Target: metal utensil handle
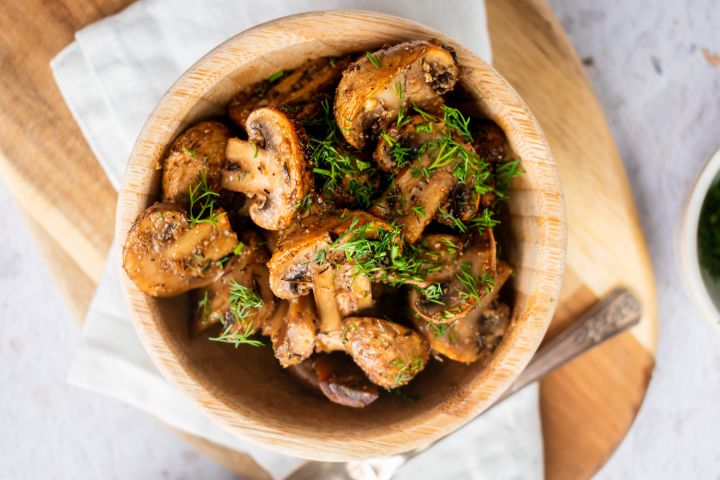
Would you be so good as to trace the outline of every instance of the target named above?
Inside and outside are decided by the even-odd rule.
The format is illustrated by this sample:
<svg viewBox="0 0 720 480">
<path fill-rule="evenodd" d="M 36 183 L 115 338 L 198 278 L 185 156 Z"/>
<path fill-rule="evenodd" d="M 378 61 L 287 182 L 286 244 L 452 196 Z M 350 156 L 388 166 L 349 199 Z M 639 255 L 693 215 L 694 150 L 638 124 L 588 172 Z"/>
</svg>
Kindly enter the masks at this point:
<svg viewBox="0 0 720 480">
<path fill-rule="evenodd" d="M 594 306 L 577 321 L 540 349 L 526 368 L 506 392 L 498 399 L 497 403 L 518 391 L 527 385 L 540 379 L 584 352 L 638 323 L 641 317 L 642 311 L 641 303 L 633 293 L 625 288 L 616 288 Z"/>
<path fill-rule="evenodd" d="M 526 386 L 542 378 L 584 352 L 639 323 L 642 312 L 641 303 L 631 291 L 625 288 L 615 288 L 565 330 L 538 350 L 526 368 L 515 381 L 488 409 L 492 408 Z M 426 446 L 401 454 L 406 462 L 429 448 L 442 439 L 441 438 Z M 470 424 L 468 421 L 461 429 Z"/>
</svg>

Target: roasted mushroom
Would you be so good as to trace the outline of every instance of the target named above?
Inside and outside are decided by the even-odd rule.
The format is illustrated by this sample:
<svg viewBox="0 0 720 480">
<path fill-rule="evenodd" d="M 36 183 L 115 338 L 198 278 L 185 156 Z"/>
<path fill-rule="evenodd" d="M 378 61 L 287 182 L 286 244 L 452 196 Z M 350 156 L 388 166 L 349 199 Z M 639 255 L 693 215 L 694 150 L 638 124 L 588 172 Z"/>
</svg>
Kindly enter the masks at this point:
<svg viewBox="0 0 720 480">
<path fill-rule="evenodd" d="M 207 187 L 215 192 L 219 191 L 221 180 L 227 142 L 231 135 L 228 127 L 217 121 L 203 121 L 187 129 L 177 137 L 170 147 L 163 163 L 162 187 L 163 193 L 163 201 L 174 203 L 184 206 L 188 205 L 188 198 L 190 190 L 197 187 L 201 180 L 206 183 Z"/>
<path fill-rule="evenodd" d="M 365 407 L 377 399 L 379 395 L 378 388 L 375 384 L 371 383 L 361 369 L 354 363 L 350 357 L 340 352 L 335 352 L 330 354 L 320 353 L 298 364 L 289 367 L 288 371 L 309 389 L 320 392 L 333 402 L 342 405 L 355 408 Z"/>
<path fill-rule="evenodd" d="M 467 363 L 472 363 L 493 352 L 509 325 L 509 308 L 495 300 L 500 290 L 511 274 L 511 269 L 507 263 L 498 261 L 496 283 L 490 294 L 486 297 L 482 303 L 475 306 L 463 317 L 459 318 L 448 324 L 432 324 L 417 316 L 413 316 L 413 322 L 419 331 L 424 334 L 434 352 L 441 354 L 452 360 Z"/>
<path fill-rule="evenodd" d="M 276 357 L 283 367 L 294 365 L 306 359 L 313 353 L 316 329 L 316 314 L 310 297 L 306 296 L 284 302 L 279 309 L 272 322 L 271 339 Z"/>
<path fill-rule="evenodd" d="M 299 67 L 286 75 L 282 70 L 269 79 L 240 92 L 231 101 L 228 106 L 228 115 L 238 126 L 245 126 L 248 117 L 253 110 L 263 107 L 277 107 L 291 114 L 300 121 L 315 118 L 322 114 L 321 101 L 329 101 L 342 72 L 350 62 L 350 57 L 324 57 L 306 61 Z M 278 76 L 278 79 L 271 78 Z"/>
<path fill-rule="evenodd" d="M 278 297 L 285 299 L 295 298 L 308 294 L 312 287 L 314 274 L 332 264 L 337 265 L 346 263 L 346 255 L 342 248 L 343 244 L 349 240 L 350 236 L 346 234 L 351 227 L 368 226 L 363 232 L 371 237 L 378 227 L 390 228 L 385 222 L 365 212 L 353 211 L 338 215 L 329 215 L 325 216 L 311 215 L 301 219 L 290 228 L 284 231 L 269 262 L 271 288 Z"/>
<path fill-rule="evenodd" d="M 238 323 L 236 302 L 237 291 L 239 287 L 249 288 L 258 293 L 263 303 L 261 307 L 249 311 L 246 317 L 242 319 L 242 324 L 228 331 L 232 333 L 242 328 L 246 330 L 248 325 L 252 325 L 253 332 L 259 329 L 263 334 L 268 335 L 270 331 L 270 320 L 276 308 L 276 302 L 269 285 L 269 275 L 266 263 L 269 258 L 269 254 L 262 244 L 259 235 L 253 232 L 245 232 L 242 238 L 242 245 L 237 255 L 233 256 L 226 264 L 222 276 L 206 287 L 197 291 L 197 309 L 192 331 L 196 335 L 216 324 L 221 323 L 225 326 Z"/>
<path fill-rule="evenodd" d="M 313 191 L 313 182 L 309 163 L 306 158 L 304 148 L 306 140 L 303 128 L 280 111 L 272 108 L 262 108 L 251 112 L 246 123 L 249 141 L 233 138 L 228 141 L 226 153 L 227 160 L 222 176 L 222 187 L 229 190 L 241 192 L 247 195 L 249 199 L 248 211 L 253 221 L 262 228 L 269 230 L 280 230 L 290 225 L 300 209 L 303 198 Z"/>
<path fill-rule="evenodd" d="M 394 125 L 380 135 L 376 148 L 373 153 L 373 158 L 380 169 L 386 172 L 396 174 L 405 166 L 418 155 L 418 152 L 424 144 L 434 141 L 440 137 L 444 129 L 443 125 L 432 118 L 426 118 L 420 115 L 413 115 L 408 117 L 408 121 L 401 126 Z"/>
<path fill-rule="evenodd" d="M 192 289 L 207 286 L 223 273 L 221 259 L 233 251 L 238 243 L 237 235 L 232 231 L 226 213 L 220 209 L 215 211 L 212 220 L 192 221 L 183 208 L 175 204 L 163 203 L 156 203 L 139 216 L 130 229 L 123 251 L 123 266 L 130 278 L 143 292 L 156 297 L 167 297 L 181 294 Z"/>
<path fill-rule="evenodd" d="M 350 317 L 343 320 L 342 340 L 343 350 L 350 355 L 372 382 L 387 389 L 393 389 L 406 384 L 424 368 L 429 358 L 429 347 L 424 337 L 413 330 L 391 321 L 370 317 Z"/>
<path fill-rule="evenodd" d="M 493 234 L 491 229 L 486 229 L 484 233 L 476 238 L 457 259 L 454 264 L 454 268 L 445 270 L 446 276 L 437 279 L 433 285 L 424 289 L 416 288 L 411 289 L 409 295 L 409 301 L 415 315 L 433 324 L 442 324 L 449 323 L 464 317 L 477 305 L 485 306 L 492 290 L 497 281 L 496 260 L 496 246 Z"/>
<path fill-rule="evenodd" d="M 430 168 L 435 160 L 436 148 L 429 148 L 418 159 L 396 176 L 394 181 L 388 188 L 381 198 L 372 205 L 369 211 L 376 216 L 388 220 L 394 220 L 401 226 L 406 242 L 413 243 L 422 235 L 425 228 L 431 221 L 457 181 L 450 168 Z"/>
<path fill-rule="evenodd" d="M 416 41 L 399 44 L 362 57 L 349 66 L 343 74 L 337 89 L 335 100 L 335 118 L 346 140 L 355 148 L 362 149 L 393 122 L 401 111 L 412 105 L 430 111 L 437 111 L 443 103 L 441 96 L 454 88 L 458 75 L 458 70 L 453 51 L 448 47 L 437 42 Z"/>
</svg>

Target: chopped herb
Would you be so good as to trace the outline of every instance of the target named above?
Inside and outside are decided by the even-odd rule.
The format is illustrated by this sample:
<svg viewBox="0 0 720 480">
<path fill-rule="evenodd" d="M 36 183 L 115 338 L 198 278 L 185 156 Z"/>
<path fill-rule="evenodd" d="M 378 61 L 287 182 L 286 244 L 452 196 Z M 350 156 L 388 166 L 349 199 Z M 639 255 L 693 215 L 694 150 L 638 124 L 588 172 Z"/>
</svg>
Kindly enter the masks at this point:
<svg viewBox="0 0 720 480">
<path fill-rule="evenodd" d="M 471 228 L 476 229 L 479 233 L 483 233 L 487 229 L 491 229 L 498 225 L 500 221 L 494 218 L 493 211 L 487 208 L 483 208 L 482 214 L 478 215 L 471 219 L 468 225 Z"/>
<path fill-rule="evenodd" d="M 425 300 L 439 305 L 443 305 L 446 303 L 441 300 L 444 294 L 443 288 L 442 284 L 438 283 L 434 283 L 420 290 Z"/>
<path fill-rule="evenodd" d="M 424 206 L 416 206 L 411 208 L 412 211 L 419 217 L 426 217 L 427 215 L 426 211 Z"/>
<path fill-rule="evenodd" d="M 366 57 L 371 64 L 377 69 L 381 69 L 381 62 L 380 58 L 376 55 L 371 53 L 372 52 L 366 52 Z"/>
<path fill-rule="evenodd" d="M 496 181 L 495 192 L 498 198 L 502 200 L 506 198 L 512 179 L 517 176 L 521 175 L 525 172 L 520 165 L 520 159 L 516 159 L 511 161 L 501 163 L 500 165 L 496 167 L 495 174 Z"/>
<path fill-rule="evenodd" d="M 467 225 L 460 219 L 456 217 L 442 207 L 441 206 L 438 210 L 442 219 L 450 222 L 452 226 L 462 233 L 467 233 L 468 229 Z"/>
<path fill-rule="evenodd" d="M 234 344 L 236 347 L 241 344 L 246 344 L 254 346 L 262 346 L 265 344 L 260 340 L 249 338 L 255 333 L 254 322 L 250 317 L 256 314 L 258 309 L 263 307 L 264 303 L 260 297 L 253 289 L 240 284 L 233 279 L 228 300 L 230 307 L 230 311 L 234 317 L 234 322 L 226 322 L 224 318 L 222 319 L 225 327 L 219 336 L 210 338 L 210 340 L 221 342 Z M 239 323 L 245 329 L 235 331 L 235 323 Z"/>
<path fill-rule="evenodd" d="M 198 176 L 198 179 L 195 184 L 189 188 L 189 204 L 188 219 L 191 228 L 201 223 L 207 223 L 216 224 L 219 218 L 226 214 L 224 212 L 216 213 L 217 207 L 216 200 L 220 195 L 211 189 L 208 184 L 206 171 L 204 168 Z"/>
<path fill-rule="evenodd" d="M 445 336 L 451 329 L 455 325 L 455 321 L 447 323 L 436 323 L 428 322 L 427 324 L 432 330 L 433 335 L 438 338 Z"/>
<path fill-rule="evenodd" d="M 243 250 L 245 246 L 245 244 L 241 241 L 240 240 L 234 249 L 233 252 L 234 255 L 239 255 Z"/>
<path fill-rule="evenodd" d="M 209 310 L 209 293 L 206 289 L 203 296 L 198 302 L 198 311 L 202 311 L 202 320 L 204 323 L 207 319 L 209 314 L 208 308 Z"/>
<path fill-rule="evenodd" d="M 462 262 L 460 270 L 456 276 L 457 280 L 461 283 L 463 290 L 459 292 L 462 299 L 466 299 L 471 298 L 478 302 L 487 294 L 489 294 L 495 286 L 495 281 L 490 272 L 484 272 L 479 279 L 472 274 L 472 264 L 469 262 Z"/>
<path fill-rule="evenodd" d="M 316 254 L 314 258 L 314 262 L 317 264 L 321 264 L 325 262 L 327 257 L 327 252 L 324 248 L 323 250 L 319 250 Z"/>
<path fill-rule="evenodd" d="M 268 82 L 273 83 L 279 80 L 284 77 L 287 73 L 283 70 L 280 70 L 270 75 L 267 79 Z"/>
<path fill-rule="evenodd" d="M 188 154 L 189 155 L 193 158 L 196 158 L 196 152 L 194 149 L 184 148 L 183 149 L 184 153 Z"/>
<path fill-rule="evenodd" d="M 699 220 L 698 235 L 698 243 L 699 259 L 701 267 L 715 280 L 720 279 L 720 183 L 717 183 L 709 189 L 702 206 Z"/>
<path fill-rule="evenodd" d="M 391 366 L 400 367 L 395 374 L 393 383 L 397 385 L 403 384 L 409 381 L 423 369 L 424 363 L 422 359 L 415 356 L 409 364 L 399 359 L 391 362 Z"/>
<path fill-rule="evenodd" d="M 259 147 L 254 141 L 250 141 L 251 145 L 253 145 L 254 149 L 254 151 L 253 158 L 257 158 L 259 151 Z"/>
</svg>

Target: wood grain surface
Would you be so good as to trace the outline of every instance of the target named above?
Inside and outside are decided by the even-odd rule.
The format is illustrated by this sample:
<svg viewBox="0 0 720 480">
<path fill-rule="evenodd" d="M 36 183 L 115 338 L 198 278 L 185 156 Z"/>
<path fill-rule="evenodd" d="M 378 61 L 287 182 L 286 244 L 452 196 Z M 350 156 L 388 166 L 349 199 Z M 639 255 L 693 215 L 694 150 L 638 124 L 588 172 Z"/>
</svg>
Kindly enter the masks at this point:
<svg viewBox="0 0 720 480">
<path fill-rule="evenodd" d="M 569 222 L 568 269 L 550 336 L 616 284 L 628 285 L 641 296 L 646 313 L 641 326 L 567 365 L 540 384 L 547 478 L 588 478 L 607 460 L 626 433 L 642 401 L 653 365 L 657 318 L 653 278 L 626 177 L 603 116 L 574 51 L 556 18 L 542 0 L 487 0 L 495 66 L 529 103 L 544 129 L 558 164 L 565 191 Z M 60 0 L 50 3 L 38 0 L 9 0 L 0 6 L 0 174 L 16 199 L 39 248 L 76 318 L 81 319 L 88 306 L 112 237 L 115 195 L 65 106 L 51 76 L 48 61 L 70 42 L 76 30 L 132 3 L 127 0 Z M 183 434 L 199 448 L 240 472 L 248 472 L 245 461 L 236 461 L 221 450 Z M 85 245 L 91 250 L 83 251 L 77 245 Z"/>
</svg>

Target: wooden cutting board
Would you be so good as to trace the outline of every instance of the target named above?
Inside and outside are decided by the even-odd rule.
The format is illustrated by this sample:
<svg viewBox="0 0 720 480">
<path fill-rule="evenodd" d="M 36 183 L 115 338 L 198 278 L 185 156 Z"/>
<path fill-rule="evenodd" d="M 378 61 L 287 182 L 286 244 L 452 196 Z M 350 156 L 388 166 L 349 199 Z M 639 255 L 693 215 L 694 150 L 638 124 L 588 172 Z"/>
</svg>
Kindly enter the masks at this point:
<svg viewBox="0 0 720 480">
<path fill-rule="evenodd" d="M 629 185 L 605 119 L 567 36 L 543 0 L 487 0 L 495 66 L 526 100 L 542 125 L 557 161 L 566 197 L 569 225 L 567 267 L 559 308 L 548 334 L 549 339 L 614 286 L 630 286 L 643 301 L 644 315 L 640 325 L 577 359 L 545 379 L 540 386 L 546 472 L 548 479 L 579 479 L 591 477 L 609 458 L 628 430 L 642 402 L 653 367 L 656 341 L 657 317 L 654 280 Z M 48 65 L 51 58 L 72 41 L 74 31 L 128 5 L 131 0 L 57 0 L 49 4 L 41 0 L 9 0 L 0 4 L 0 171 L 61 291 L 78 321 L 83 317 L 99 279 L 112 237 L 116 196 L 71 117 L 55 85 Z M 240 473 L 259 475 L 248 457 L 181 433 L 198 448 Z"/>
</svg>

